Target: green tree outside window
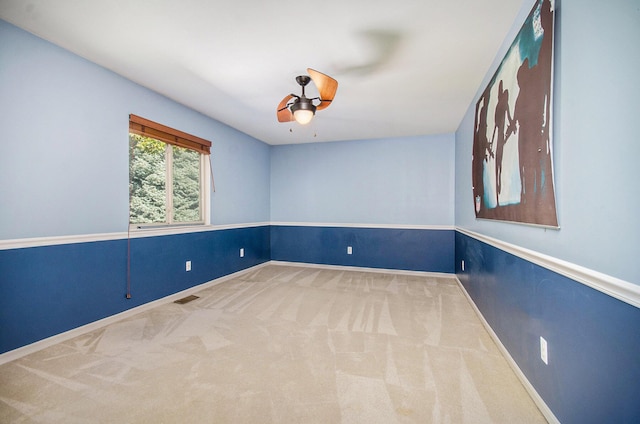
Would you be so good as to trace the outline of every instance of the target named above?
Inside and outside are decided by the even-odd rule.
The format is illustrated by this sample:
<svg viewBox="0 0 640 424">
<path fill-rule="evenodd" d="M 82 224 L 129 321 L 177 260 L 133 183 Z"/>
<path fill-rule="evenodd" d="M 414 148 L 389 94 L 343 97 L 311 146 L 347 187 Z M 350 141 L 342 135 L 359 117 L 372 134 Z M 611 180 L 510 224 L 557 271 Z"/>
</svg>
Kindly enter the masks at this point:
<svg viewBox="0 0 640 424">
<path fill-rule="evenodd" d="M 170 145 L 159 140 L 152 138 L 130 133 L 129 140 L 130 224 L 174 224 L 198 222 L 202 221 L 201 192 L 201 154 L 193 150 Z"/>
</svg>

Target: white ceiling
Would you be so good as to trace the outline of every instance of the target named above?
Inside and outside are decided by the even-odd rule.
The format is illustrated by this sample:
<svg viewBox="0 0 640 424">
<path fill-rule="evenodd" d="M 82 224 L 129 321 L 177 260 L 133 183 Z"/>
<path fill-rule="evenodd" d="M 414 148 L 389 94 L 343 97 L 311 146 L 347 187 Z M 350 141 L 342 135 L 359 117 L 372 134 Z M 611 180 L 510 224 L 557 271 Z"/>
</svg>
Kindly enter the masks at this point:
<svg viewBox="0 0 640 424">
<path fill-rule="evenodd" d="M 456 130 L 523 3 L 518 0 L 237 0 L 0 0 L 0 18 L 37 35 L 140 84 L 269 144 L 284 144 L 449 133 Z M 294 77 L 304 73 L 308 67 L 330 75 L 339 81 L 338 93 L 330 107 L 317 113 L 312 123 L 304 127 L 294 123 L 277 123 L 276 106 L 287 94 L 301 92 Z M 314 94 L 315 87 L 309 87 L 306 95 Z"/>
</svg>

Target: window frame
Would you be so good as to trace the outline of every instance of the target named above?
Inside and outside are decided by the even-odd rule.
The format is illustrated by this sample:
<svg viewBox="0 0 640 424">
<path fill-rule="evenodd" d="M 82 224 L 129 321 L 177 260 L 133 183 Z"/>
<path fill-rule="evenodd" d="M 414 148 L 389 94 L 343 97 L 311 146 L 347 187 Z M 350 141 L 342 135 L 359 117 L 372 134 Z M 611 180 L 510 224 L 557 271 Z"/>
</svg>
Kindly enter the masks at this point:
<svg viewBox="0 0 640 424">
<path fill-rule="evenodd" d="M 136 115 L 129 114 L 129 134 L 135 134 L 155 139 L 165 144 L 165 189 L 166 193 L 165 204 L 166 209 L 165 222 L 149 223 L 131 223 L 131 192 L 129 196 L 129 230 L 138 230 L 169 228 L 210 225 L 210 215 L 211 207 L 210 202 L 211 180 L 210 152 L 211 142 L 206 140 L 140 117 Z M 200 220 L 185 222 L 173 222 L 173 151 L 174 147 L 185 148 L 199 153 L 200 165 Z M 132 152 L 128 142 L 129 158 Z M 131 182 L 131 174 L 129 174 L 129 185 Z"/>
</svg>

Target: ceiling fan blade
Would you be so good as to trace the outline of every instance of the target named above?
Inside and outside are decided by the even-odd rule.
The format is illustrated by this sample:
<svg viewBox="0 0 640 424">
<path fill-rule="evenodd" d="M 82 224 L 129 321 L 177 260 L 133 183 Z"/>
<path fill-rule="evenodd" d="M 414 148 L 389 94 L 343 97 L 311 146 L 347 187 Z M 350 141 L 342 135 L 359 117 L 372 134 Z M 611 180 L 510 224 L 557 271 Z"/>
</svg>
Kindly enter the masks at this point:
<svg viewBox="0 0 640 424">
<path fill-rule="evenodd" d="M 326 101 L 322 100 L 318 105 L 317 104 L 316 111 L 325 109 L 326 108 L 331 105 L 331 101 Z"/>
<path fill-rule="evenodd" d="M 308 68 L 307 70 L 311 78 L 316 86 L 318 90 L 321 101 L 321 103 L 317 106 L 317 110 L 321 110 L 329 106 L 331 102 L 335 96 L 338 86 L 338 82 L 333 78 L 315 70 Z"/>
<path fill-rule="evenodd" d="M 287 106 L 288 102 L 295 96 L 289 95 L 282 100 L 278 106 L 277 111 L 277 116 L 278 122 L 289 122 L 294 120 L 293 114 Z"/>
</svg>

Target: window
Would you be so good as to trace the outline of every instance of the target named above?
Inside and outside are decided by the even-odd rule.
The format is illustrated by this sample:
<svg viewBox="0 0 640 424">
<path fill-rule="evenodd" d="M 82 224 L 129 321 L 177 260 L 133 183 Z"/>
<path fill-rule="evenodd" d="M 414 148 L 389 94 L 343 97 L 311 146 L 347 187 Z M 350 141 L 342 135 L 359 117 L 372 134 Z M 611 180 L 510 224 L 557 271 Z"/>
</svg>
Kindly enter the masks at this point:
<svg viewBox="0 0 640 424">
<path fill-rule="evenodd" d="M 208 223 L 208 187 L 210 142 L 134 115 L 130 115 L 129 130 L 129 152 L 130 224 L 140 228 L 148 226 L 196 224 Z"/>
</svg>

